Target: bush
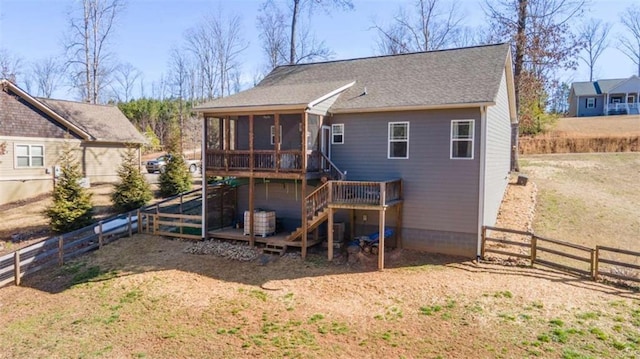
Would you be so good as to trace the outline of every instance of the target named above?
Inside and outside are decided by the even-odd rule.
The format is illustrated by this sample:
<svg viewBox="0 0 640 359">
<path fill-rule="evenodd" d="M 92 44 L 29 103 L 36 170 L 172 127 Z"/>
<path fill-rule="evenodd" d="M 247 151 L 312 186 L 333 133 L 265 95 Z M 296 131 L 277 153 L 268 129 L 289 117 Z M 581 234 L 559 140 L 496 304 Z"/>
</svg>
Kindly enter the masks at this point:
<svg viewBox="0 0 640 359">
<path fill-rule="evenodd" d="M 120 178 L 120 182 L 114 186 L 114 191 L 111 195 L 111 199 L 115 210 L 119 212 L 127 212 L 141 207 L 147 204 L 152 198 L 152 194 L 150 186 L 141 172 L 139 166 L 136 152 L 134 148 L 129 148 L 122 155 L 122 162 L 117 174 Z"/>
<path fill-rule="evenodd" d="M 165 171 L 161 173 L 159 178 L 160 194 L 164 197 L 174 196 L 191 189 L 192 181 L 191 175 L 187 166 L 186 162 L 181 154 L 173 152 L 175 153 L 170 153 L 171 157 L 166 164 Z"/>
<path fill-rule="evenodd" d="M 50 220 L 50 225 L 53 231 L 60 233 L 64 233 L 90 225 L 93 221 L 93 208 L 91 200 L 91 193 L 79 185 L 82 178 L 79 166 L 72 152 L 71 146 L 67 143 L 63 149 L 60 161 L 61 174 L 56 181 L 53 192 L 53 204 L 45 210 L 45 214 Z"/>
</svg>

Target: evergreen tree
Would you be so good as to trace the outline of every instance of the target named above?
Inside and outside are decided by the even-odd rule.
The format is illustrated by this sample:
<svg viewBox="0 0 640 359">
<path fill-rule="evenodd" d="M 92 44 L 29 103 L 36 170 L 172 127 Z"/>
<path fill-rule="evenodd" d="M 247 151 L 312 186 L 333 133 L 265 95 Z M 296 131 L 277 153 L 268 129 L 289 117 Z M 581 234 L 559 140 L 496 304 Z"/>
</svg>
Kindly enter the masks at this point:
<svg viewBox="0 0 640 359">
<path fill-rule="evenodd" d="M 166 164 L 165 171 L 161 173 L 159 178 L 160 192 L 163 197 L 169 197 L 191 190 L 192 178 L 183 155 L 179 150 L 180 136 L 180 130 L 175 122 L 171 128 L 168 146 L 168 150 L 171 157 Z"/>
<path fill-rule="evenodd" d="M 50 220 L 50 225 L 53 231 L 60 233 L 64 233 L 90 225 L 93 221 L 93 208 L 91 200 L 91 193 L 80 185 L 80 181 L 82 177 L 79 165 L 77 162 L 70 144 L 66 143 L 63 148 L 60 160 L 60 166 L 61 172 L 56 181 L 53 192 L 53 204 L 45 210 L 45 213 Z"/>
<path fill-rule="evenodd" d="M 137 156 L 134 148 L 128 148 L 122 155 L 122 162 L 118 171 L 118 175 L 121 181 L 115 185 L 114 191 L 111 195 L 111 199 L 114 207 L 118 212 L 124 212 L 133 210 L 141 207 L 148 203 L 152 198 L 152 194 L 150 186 L 139 169 Z"/>
</svg>

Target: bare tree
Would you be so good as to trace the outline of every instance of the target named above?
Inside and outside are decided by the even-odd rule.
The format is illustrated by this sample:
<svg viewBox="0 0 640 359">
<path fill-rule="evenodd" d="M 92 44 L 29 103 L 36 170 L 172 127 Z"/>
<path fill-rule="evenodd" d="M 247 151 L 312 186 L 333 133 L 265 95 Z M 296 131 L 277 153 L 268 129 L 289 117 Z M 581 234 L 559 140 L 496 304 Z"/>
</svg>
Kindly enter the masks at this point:
<svg viewBox="0 0 640 359">
<path fill-rule="evenodd" d="M 134 66 L 130 63 L 122 63 L 114 68 L 113 77 L 113 81 L 111 85 L 113 96 L 118 102 L 127 102 L 133 98 L 133 93 L 136 83 L 141 78 L 141 72 Z"/>
<path fill-rule="evenodd" d="M 392 23 L 386 27 L 376 24 L 372 27 L 378 32 L 378 47 L 380 52 L 384 54 L 392 54 L 436 50 L 452 46 L 462 42 L 467 45 L 476 41 L 468 38 L 470 32 L 462 26 L 464 15 L 453 1 L 448 3 L 444 0 L 416 0 L 414 11 L 400 8 Z"/>
<path fill-rule="evenodd" d="M 638 76 L 640 76 L 640 9 L 636 6 L 629 6 L 621 15 L 621 22 L 624 26 L 627 32 L 626 36 L 622 36 L 620 40 L 619 49 L 638 66 Z"/>
<path fill-rule="evenodd" d="M 5 48 L 0 48 L 0 78 L 7 79 L 15 83 L 18 77 L 22 71 L 22 59 L 12 54 Z"/>
<path fill-rule="evenodd" d="M 579 58 L 589 67 L 589 81 L 593 81 L 593 77 L 596 63 L 598 59 L 609 45 L 608 36 L 612 24 L 605 23 L 600 20 L 590 19 L 589 21 L 582 24 L 579 29 L 579 36 L 584 42 L 584 48 Z"/>
<path fill-rule="evenodd" d="M 47 97 L 47 98 L 51 97 L 53 93 L 59 86 L 62 79 L 62 66 L 56 58 L 52 57 L 47 57 L 31 63 L 31 76 L 30 80 L 35 83 L 37 96 Z"/>
<path fill-rule="evenodd" d="M 222 97 L 230 94 L 232 89 L 231 83 L 232 79 L 231 75 L 240 65 L 239 59 L 241 54 L 248 46 L 241 35 L 242 25 L 239 15 L 229 17 L 227 23 L 223 19 L 220 11 L 217 17 L 209 16 L 193 28 L 188 30 L 186 34 L 187 48 L 195 57 L 198 69 L 198 75 L 202 80 L 201 84 L 202 94 L 201 98 L 210 99 L 216 97 Z"/>
<path fill-rule="evenodd" d="M 109 42 L 117 19 L 124 9 L 124 0 L 82 0 L 75 16 L 70 13 L 70 32 L 65 47 L 69 57 L 66 65 L 71 69 L 72 81 L 84 100 L 93 103 L 98 103 L 103 89 L 109 84 L 109 77 L 114 69 L 111 60 L 111 55 L 108 49 Z"/>
<path fill-rule="evenodd" d="M 311 32 L 309 26 L 303 21 L 302 14 L 306 11 L 310 20 L 314 11 L 320 8 L 327 12 L 334 8 L 349 10 L 354 8 L 351 0 L 289 0 L 288 14 L 284 11 L 272 0 L 267 0 L 262 4 L 258 18 L 258 27 L 260 31 L 260 37 L 263 42 L 262 46 L 266 56 L 268 65 L 271 68 L 287 63 L 294 64 L 328 58 L 332 53 L 322 41 L 318 41 Z M 287 15 L 291 21 L 287 25 Z"/>
<path fill-rule="evenodd" d="M 184 100 L 187 94 L 190 81 L 190 69 L 189 60 L 185 57 L 186 52 L 182 51 L 179 48 L 173 47 L 170 53 L 170 61 L 169 66 L 170 74 L 170 86 L 172 94 L 178 101 L 178 107 L 180 138 L 180 151 L 184 152 L 183 142 L 185 107 Z"/>
</svg>

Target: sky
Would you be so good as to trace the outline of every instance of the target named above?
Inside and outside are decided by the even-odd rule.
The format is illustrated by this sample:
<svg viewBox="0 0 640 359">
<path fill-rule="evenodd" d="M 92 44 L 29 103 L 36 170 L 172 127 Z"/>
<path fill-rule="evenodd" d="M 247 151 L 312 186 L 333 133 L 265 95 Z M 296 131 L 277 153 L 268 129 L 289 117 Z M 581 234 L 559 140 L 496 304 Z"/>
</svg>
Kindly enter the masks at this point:
<svg viewBox="0 0 640 359">
<path fill-rule="evenodd" d="M 168 69 L 170 48 L 183 44 L 185 32 L 199 22 L 207 15 L 221 11 L 225 14 L 240 16 L 243 26 L 242 35 L 249 45 L 242 58 L 243 87 L 250 87 L 254 77 L 264 62 L 260 48 L 256 20 L 259 6 L 265 0 L 229 0 L 225 1 L 207 0 L 129 0 L 112 38 L 113 51 L 119 61 L 130 63 L 143 73 L 146 95 L 150 97 L 151 81 L 157 81 Z M 77 0 L 0 0 L 0 47 L 23 59 L 23 69 L 31 61 L 62 54 L 64 35 L 68 28 L 68 13 L 73 7 L 79 5 Z M 413 0 L 353 0 L 354 11 L 333 11 L 328 14 L 321 10 L 316 12 L 311 22 L 317 38 L 323 40 L 334 53 L 331 59 L 346 59 L 376 55 L 376 32 L 371 29 L 374 21 L 380 23 L 389 22 L 401 6 L 410 6 Z M 595 78 L 623 78 L 631 76 L 637 67 L 615 47 L 615 37 L 623 31 L 619 18 L 621 12 L 630 5 L 640 6 L 639 0 L 591 0 L 591 6 L 582 17 L 600 19 L 614 24 L 610 34 L 614 44 L 604 52 L 597 65 Z M 485 20 L 481 5 L 484 0 L 457 0 L 456 8 L 465 13 L 465 26 L 478 26 Z M 582 63 L 578 70 L 562 73 L 561 78 L 565 81 L 588 81 L 588 68 Z M 75 99 L 76 94 L 65 88 L 55 92 L 53 98 Z"/>
</svg>

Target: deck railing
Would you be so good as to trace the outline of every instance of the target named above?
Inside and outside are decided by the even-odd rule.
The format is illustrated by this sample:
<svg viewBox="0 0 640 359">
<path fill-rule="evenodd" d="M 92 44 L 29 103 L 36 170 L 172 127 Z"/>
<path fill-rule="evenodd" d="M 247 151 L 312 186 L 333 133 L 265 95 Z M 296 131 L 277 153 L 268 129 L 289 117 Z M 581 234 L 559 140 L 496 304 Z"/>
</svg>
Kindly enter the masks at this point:
<svg viewBox="0 0 640 359">
<path fill-rule="evenodd" d="M 219 150 L 207 150 L 205 166 L 210 169 L 225 170 L 239 170 L 244 171 L 252 169 L 260 171 L 267 171 L 300 172 L 302 169 L 302 152 L 298 150 L 287 150 L 277 151 L 269 150 L 256 150 L 252 152 L 248 150 L 235 150 L 231 151 Z"/>
<path fill-rule="evenodd" d="M 327 182 L 317 188 L 305 198 L 306 206 L 306 216 L 307 220 L 311 220 L 328 206 L 329 200 L 330 186 L 331 182 Z"/>
<path fill-rule="evenodd" d="M 337 204 L 350 204 L 382 206 L 387 205 L 397 200 L 400 200 L 402 196 L 402 188 L 401 179 L 382 182 L 356 181 L 331 181 L 330 184 L 331 193 L 330 202 Z"/>
</svg>

